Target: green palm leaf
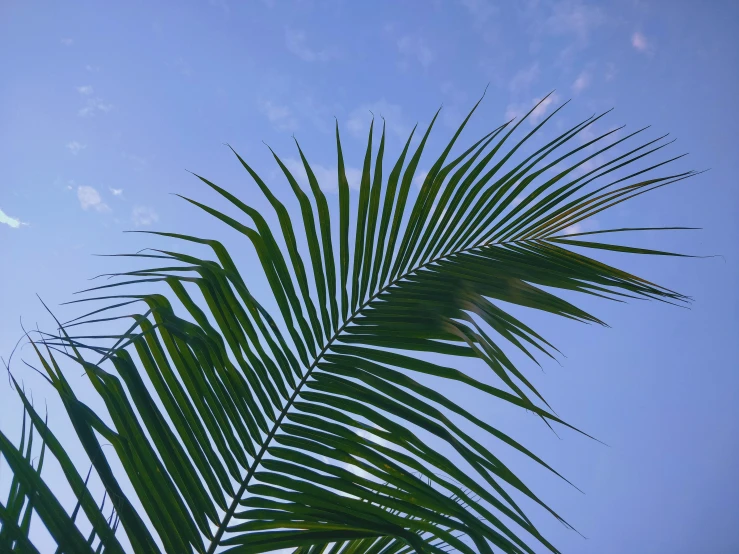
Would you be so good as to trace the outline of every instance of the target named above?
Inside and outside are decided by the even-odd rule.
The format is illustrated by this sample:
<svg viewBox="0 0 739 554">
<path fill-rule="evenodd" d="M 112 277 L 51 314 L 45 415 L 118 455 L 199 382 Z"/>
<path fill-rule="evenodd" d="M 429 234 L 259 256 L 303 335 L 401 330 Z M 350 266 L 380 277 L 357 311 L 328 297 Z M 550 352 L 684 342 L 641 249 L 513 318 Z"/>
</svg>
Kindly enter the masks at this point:
<svg viewBox="0 0 739 554">
<path fill-rule="evenodd" d="M 196 176 L 237 211 L 232 217 L 199 201 L 182 197 L 249 239 L 272 293 L 277 312 L 271 315 L 254 296 L 226 248 L 217 240 L 164 232 L 151 233 L 207 248 L 202 257 L 161 249 L 126 256 L 150 261 L 155 267 L 112 275 L 124 280 L 82 291 L 97 295 L 74 301 L 106 303 L 34 343 L 46 378 L 59 395 L 116 515 L 107 519 L 58 442 L 19 389 L 27 413 L 61 466 L 84 512 L 100 545 L 121 552 L 117 537 L 123 532 L 135 552 L 257 553 L 292 547 L 300 554 L 336 554 L 428 552 L 534 552 L 531 541 L 558 552 L 535 528 L 513 496 L 528 498 L 561 520 L 479 437 L 490 436 L 562 477 L 528 448 L 432 387 L 441 378 L 534 413 L 548 425 L 564 425 L 505 351 L 516 348 L 536 363 L 537 355 L 554 356 L 557 350 L 540 334 L 506 310 L 506 304 L 516 304 L 579 321 L 602 322 L 556 292 L 566 290 L 609 299 L 643 298 L 683 304 L 684 296 L 574 251 L 574 247 L 646 254 L 666 253 L 569 237 L 561 231 L 612 206 L 695 174 L 691 171 L 656 177 L 645 175 L 668 162 L 630 168 L 666 145 L 657 138 L 601 161 L 644 130 L 606 144 L 613 131 L 574 147 L 572 139 L 606 114 L 585 119 L 514 164 L 513 160 L 559 109 L 513 143 L 522 122 L 507 122 L 450 158 L 476 105 L 430 168 L 417 196 L 410 188 L 438 113 L 416 147 L 411 135 L 384 182 L 385 126 L 375 154 L 371 125 L 357 200 L 353 210 L 337 125 L 339 225 L 332 225 L 328 203 L 302 150 L 298 148 L 308 179 L 311 197 L 278 156 L 273 154 L 299 204 L 299 214 L 291 214 L 252 168 L 234 152 L 276 213 L 277 227 L 239 197 L 203 177 Z M 60 506 L 29 461 L 30 439 L 16 448 L 2 434 L 0 446 L 14 473 L 11 499 L 0 507 L 0 544 L 27 544 L 28 526 L 18 505 L 37 511 L 65 553 L 92 549 Z M 83 368 L 107 412 L 103 419 L 75 395 L 60 366 L 62 358 Z M 184 312 L 163 294 L 121 294 L 120 286 L 151 282 L 168 286 Z M 128 330 L 105 335 L 76 333 L 80 325 L 100 324 L 130 319 Z M 464 369 L 463 359 L 476 358 L 491 369 L 498 387 Z M 101 438 L 111 445 L 124 473 L 114 471 L 101 451 Z M 143 313 L 118 315 L 105 313 L 143 301 Z"/>
</svg>

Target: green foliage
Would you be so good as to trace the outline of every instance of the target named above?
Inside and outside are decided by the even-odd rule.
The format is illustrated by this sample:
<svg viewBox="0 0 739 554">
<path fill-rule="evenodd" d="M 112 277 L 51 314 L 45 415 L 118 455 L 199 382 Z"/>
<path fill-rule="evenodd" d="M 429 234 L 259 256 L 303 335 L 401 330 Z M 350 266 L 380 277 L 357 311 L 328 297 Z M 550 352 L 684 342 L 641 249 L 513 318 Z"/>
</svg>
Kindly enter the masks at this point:
<svg viewBox="0 0 739 554">
<path fill-rule="evenodd" d="M 193 199 L 184 198 L 242 235 L 255 250 L 279 313 L 270 314 L 251 294 L 243 274 L 220 241 L 173 233 L 152 233 L 207 247 L 211 258 L 164 250 L 130 255 L 162 266 L 116 274 L 124 280 L 91 289 L 106 305 L 32 343 L 49 384 L 59 396 L 92 468 L 84 481 L 56 438 L 19 388 L 27 420 L 19 447 L 0 434 L 0 451 L 14 473 L 9 498 L 0 508 L 0 549 L 33 553 L 29 537 L 30 513 L 35 512 L 59 545 L 59 552 L 123 552 L 119 539 L 124 533 L 134 552 L 256 553 L 291 547 L 301 554 L 486 552 L 533 553 L 533 543 L 558 552 L 534 527 L 513 496 L 528 498 L 561 520 L 479 437 L 490 436 L 559 476 L 555 470 L 484 417 L 449 399 L 431 384 L 445 380 L 538 415 L 547 425 L 564 425 L 504 350 L 514 348 L 531 358 L 554 355 L 554 346 L 504 308 L 509 303 L 585 322 L 601 322 L 555 292 L 573 291 L 602 298 L 646 298 L 681 304 L 683 296 L 574 251 L 573 247 L 651 254 L 663 252 L 595 242 L 592 232 L 566 236 L 562 231 L 621 202 L 693 175 L 694 171 L 647 178 L 645 174 L 671 160 L 631 170 L 631 165 L 666 146 L 658 138 L 621 151 L 641 130 L 604 145 L 614 130 L 574 147 L 571 140 L 603 116 L 587 118 L 513 164 L 514 155 L 535 136 L 554 113 L 515 143 L 512 135 L 522 122 L 503 124 L 452 159 L 451 153 L 474 108 L 429 170 L 416 197 L 411 186 L 434 121 L 416 147 L 412 135 L 386 178 L 383 174 L 385 127 L 375 154 L 371 126 L 356 205 L 351 204 L 338 128 L 338 220 L 330 215 L 329 204 L 301 150 L 310 190 L 306 193 L 284 163 L 274 155 L 296 198 L 301 214 L 292 214 L 244 160 L 236 155 L 273 208 L 279 225 L 270 226 L 264 216 L 228 191 L 197 175 L 215 193 L 233 205 L 235 218 Z M 127 316 L 133 324 L 108 347 L 92 346 L 92 336 L 71 336 L 71 326 L 105 323 L 105 311 L 134 303 L 146 304 L 146 312 Z M 40 475 L 45 452 L 54 456 L 79 503 L 69 516 Z M 59 364 L 61 358 L 82 367 L 107 412 L 102 418 L 75 394 Z M 187 313 L 183 318 L 164 294 L 117 294 L 119 286 L 150 282 L 166 284 Z M 107 518 L 87 487 L 91 472 L 102 484 L 112 512 Z M 470 357 L 485 363 L 500 386 L 467 369 Z M 81 511 L 94 531 L 86 539 L 75 523 Z M 31 458 L 31 442 L 41 436 L 43 451 L 35 466 Z M 101 439 L 113 447 L 104 454 Z"/>
</svg>

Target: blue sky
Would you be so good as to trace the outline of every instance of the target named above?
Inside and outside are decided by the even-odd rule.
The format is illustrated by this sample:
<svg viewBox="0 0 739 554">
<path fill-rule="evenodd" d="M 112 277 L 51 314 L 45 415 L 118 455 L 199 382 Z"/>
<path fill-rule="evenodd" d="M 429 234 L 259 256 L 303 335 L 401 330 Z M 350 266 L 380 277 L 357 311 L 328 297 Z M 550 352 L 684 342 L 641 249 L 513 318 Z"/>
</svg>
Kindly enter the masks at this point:
<svg viewBox="0 0 739 554">
<path fill-rule="evenodd" d="M 679 167 L 712 171 L 640 199 L 585 227 L 681 225 L 703 227 L 702 231 L 643 235 L 638 245 L 695 254 L 721 254 L 724 258 L 688 259 L 605 258 L 696 299 L 690 311 L 652 303 L 611 304 L 585 299 L 578 300 L 612 328 L 597 328 L 534 317 L 538 329 L 567 355 L 561 366 L 549 364 L 535 382 L 562 417 L 611 445 L 607 448 L 569 433 L 557 438 L 539 424 L 492 406 L 489 418 L 509 430 L 587 492 L 583 496 L 541 472 L 522 467 L 532 487 L 587 537 L 587 541 L 540 514 L 535 521 L 565 553 L 739 552 L 739 476 L 739 360 L 738 161 L 738 4 L 730 0 L 588 2 L 575 0 L 390 2 L 193 0 L 178 2 L 5 2 L 0 5 L 0 158 L 3 170 L 0 185 L 0 353 L 6 360 L 21 332 L 19 318 L 29 327 L 50 325 L 36 292 L 64 318 L 80 314 L 78 307 L 58 307 L 93 276 L 125 265 L 90 254 L 128 252 L 154 245 L 153 239 L 120 231 L 150 229 L 180 231 L 220 238 L 224 230 L 169 193 L 214 200 L 185 169 L 201 174 L 265 207 L 224 142 L 248 159 L 278 193 L 286 192 L 263 140 L 294 167 L 298 157 L 291 136 L 298 137 L 326 191 L 335 190 L 334 115 L 344 138 L 350 182 L 356 181 L 372 111 L 388 120 L 388 151 L 396 153 L 415 122 L 425 125 L 438 107 L 444 105 L 436 138 L 446 139 L 489 82 L 486 99 L 467 136 L 473 138 L 525 110 L 551 90 L 557 90 L 539 115 L 572 98 L 556 127 L 615 106 L 599 130 L 626 124 L 629 131 L 648 124 L 653 137 L 669 132 L 678 139 L 671 153 L 691 152 Z M 21 414 L 6 381 L 0 379 L 0 427 L 13 434 Z M 48 392 L 19 359 L 33 360 L 27 347 L 18 354 L 12 367 L 40 401 Z M 245 264 L 253 263 L 250 252 L 237 251 Z"/>
</svg>

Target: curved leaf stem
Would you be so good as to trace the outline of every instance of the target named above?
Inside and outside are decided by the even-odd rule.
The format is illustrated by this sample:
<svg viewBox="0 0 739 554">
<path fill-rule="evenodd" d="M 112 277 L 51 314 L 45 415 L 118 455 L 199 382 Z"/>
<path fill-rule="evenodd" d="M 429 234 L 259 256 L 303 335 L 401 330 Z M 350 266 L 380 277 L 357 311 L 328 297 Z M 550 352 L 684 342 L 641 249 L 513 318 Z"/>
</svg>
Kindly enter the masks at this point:
<svg viewBox="0 0 739 554">
<path fill-rule="evenodd" d="M 486 246 L 494 245 L 491 240 L 480 244 L 461 249 L 451 253 L 445 252 L 435 258 L 421 264 L 390 281 L 360 305 L 345 321 L 342 325 L 332 336 L 310 365 L 276 420 L 242 482 L 222 520 L 211 542 L 206 554 L 214 554 L 225 531 L 251 479 L 259 465 L 271 442 L 292 405 L 315 368 L 325 354 L 339 337 L 343 331 L 353 320 L 359 314 L 382 293 L 395 284 L 415 272 L 446 257 Z M 523 241 L 513 240 L 494 243 L 498 245 Z"/>
</svg>

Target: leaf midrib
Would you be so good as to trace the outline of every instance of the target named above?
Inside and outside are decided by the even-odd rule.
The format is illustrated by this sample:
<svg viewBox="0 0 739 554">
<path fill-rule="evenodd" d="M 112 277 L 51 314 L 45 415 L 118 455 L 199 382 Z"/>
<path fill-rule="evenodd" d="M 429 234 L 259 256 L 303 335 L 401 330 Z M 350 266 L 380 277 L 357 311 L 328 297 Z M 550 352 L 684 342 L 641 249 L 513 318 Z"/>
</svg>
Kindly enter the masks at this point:
<svg viewBox="0 0 739 554">
<path fill-rule="evenodd" d="M 403 279 L 431 264 L 438 262 L 445 258 L 479 248 L 521 242 L 532 239 L 519 239 L 494 243 L 490 241 L 438 256 L 402 274 L 382 287 L 358 307 L 334 333 L 309 367 L 281 412 L 267 436 L 260 450 L 251 465 L 222 520 L 211 542 L 206 554 L 214 554 L 225 531 L 252 477 L 256 471 L 273 438 L 279 429 L 282 422 L 313 371 L 324 355 L 338 338 L 346 327 L 353 322 L 354 318 L 373 302 L 378 296 Z"/>
</svg>

